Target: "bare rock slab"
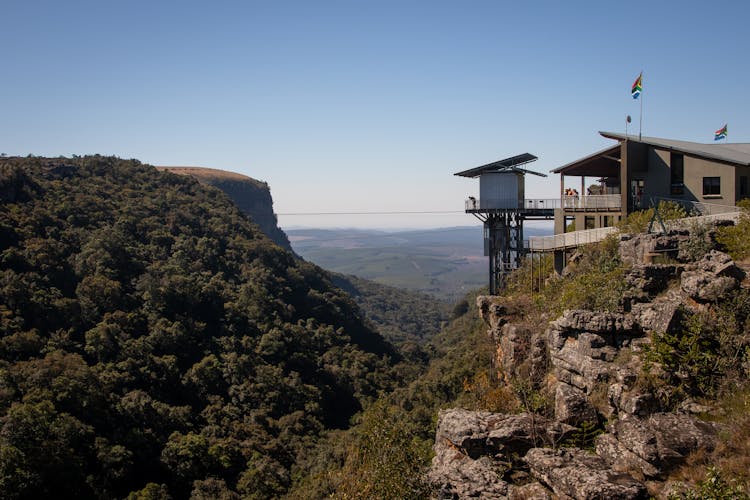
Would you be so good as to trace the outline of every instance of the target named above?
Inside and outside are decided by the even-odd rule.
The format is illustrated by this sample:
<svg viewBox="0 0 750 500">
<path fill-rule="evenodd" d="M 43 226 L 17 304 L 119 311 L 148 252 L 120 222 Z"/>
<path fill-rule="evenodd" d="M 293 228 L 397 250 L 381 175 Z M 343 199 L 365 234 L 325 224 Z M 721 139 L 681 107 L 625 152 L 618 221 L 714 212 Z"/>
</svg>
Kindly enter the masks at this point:
<svg viewBox="0 0 750 500">
<path fill-rule="evenodd" d="M 597 441 L 597 452 L 613 469 L 636 471 L 646 477 L 659 477 L 684 461 L 688 454 L 699 449 L 712 450 L 716 444 L 718 428 L 716 424 L 702 421 L 691 415 L 668 413 L 656 413 L 644 418 L 629 417 L 618 421 L 611 427 L 610 432 L 599 437 Z"/>
<path fill-rule="evenodd" d="M 541 484 L 538 482 L 534 482 L 521 486 L 510 485 L 508 493 L 508 500 L 553 500 L 553 496 L 551 492 Z"/>
<path fill-rule="evenodd" d="M 644 485 L 627 474 L 612 470 L 603 459 L 595 455 L 576 448 L 570 448 L 554 450 L 545 448 L 530 449 L 524 458 L 534 477 L 551 488 L 558 497 L 566 499 L 589 500 L 631 500 L 647 498 L 647 491 Z"/>
<path fill-rule="evenodd" d="M 555 418 L 559 421 L 574 426 L 579 426 L 584 424 L 595 425 L 598 423 L 598 417 L 596 409 L 589 403 L 586 395 L 583 391 L 560 381 L 557 385 L 555 395 Z"/>
<path fill-rule="evenodd" d="M 436 454 L 427 477 L 436 488 L 436 497 L 441 500 L 458 498 L 501 499 L 506 499 L 508 492 L 508 484 L 501 479 L 499 467 L 488 457 L 482 457 L 476 460 L 470 458 L 458 450 L 445 446 L 440 449 L 436 445 Z"/>
<path fill-rule="evenodd" d="M 535 414 L 523 413 L 510 415 L 506 414 L 458 409 L 450 409 L 439 412 L 435 449 L 444 444 L 454 447 L 473 459 L 483 456 L 493 456 L 501 453 L 505 454 L 514 453 L 522 455 L 530 448 L 552 444 L 564 438 L 576 429 L 572 426 L 549 420 Z"/>
</svg>

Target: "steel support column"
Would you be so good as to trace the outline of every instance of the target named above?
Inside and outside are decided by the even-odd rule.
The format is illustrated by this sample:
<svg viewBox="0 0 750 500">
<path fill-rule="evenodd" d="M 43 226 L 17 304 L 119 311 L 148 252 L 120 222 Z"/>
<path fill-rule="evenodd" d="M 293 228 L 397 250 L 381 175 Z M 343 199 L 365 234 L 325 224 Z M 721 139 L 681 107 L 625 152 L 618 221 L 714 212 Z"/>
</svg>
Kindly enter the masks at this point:
<svg viewBox="0 0 750 500">
<path fill-rule="evenodd" d="M 503 286 L 507 275 L 514 269 L 518 268 L 521 264 L 524 251 L 523 242 L 523 218 L 518 212 L 508 211 L 503 213 L 489 214 L 484 222 L 485 230 L 485 235 L 488 240 L 490 295 L 496 295 Z"/>
</svg>

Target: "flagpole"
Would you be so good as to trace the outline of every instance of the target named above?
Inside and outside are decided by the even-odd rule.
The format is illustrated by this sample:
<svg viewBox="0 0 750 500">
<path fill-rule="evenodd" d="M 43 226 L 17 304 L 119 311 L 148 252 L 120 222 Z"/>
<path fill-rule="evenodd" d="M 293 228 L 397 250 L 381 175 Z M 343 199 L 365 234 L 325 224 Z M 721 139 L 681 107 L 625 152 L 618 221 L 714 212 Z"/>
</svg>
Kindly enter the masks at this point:
<svg viewBox="0 0 750 500">
<path fill-rule="evenodd" d="M 645 90 L 643 86 L 643 71 L 641 71 L 640 81 L 642 90 L 641 89 L 640 100 L 640 106 L 639 129 L 639 141 L 642 140 L 642 126 L 643 110 L 644 90 Z"/>
</svg>

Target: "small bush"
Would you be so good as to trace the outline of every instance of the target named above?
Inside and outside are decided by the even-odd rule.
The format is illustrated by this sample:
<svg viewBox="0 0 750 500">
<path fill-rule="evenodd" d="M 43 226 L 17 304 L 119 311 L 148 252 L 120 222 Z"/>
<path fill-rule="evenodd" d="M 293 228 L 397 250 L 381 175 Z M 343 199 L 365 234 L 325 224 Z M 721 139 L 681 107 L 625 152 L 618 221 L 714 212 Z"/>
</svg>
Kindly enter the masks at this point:
<svg viewBox="0 0 750 500">
<path fill-rule="evenodd" d="M 467 313 L 470 309 L 468 301 L 465 298 L 458 301 L 454 306 L 452 310 L 451 319 L 456 319 L 462 316 Z"/>
<path fill-rule="evenodd" d="M 604 431 L 601 426 L 591 422 L 583 422 L 565 441 L 561 443 L 561 447 L 574 447 L 589 451 L 594 452 L 596 447 L 596 438 L 605 432 Z"/>
<path fill-rule="evenodd" d="M 721 227 L 717 231 L 716 239 L 719 244 L 723 245 L 729 255 L 736 260 L 744 260 L 750 258 L 750 199 L 744 199 L 737 204 L 742 210 L 739 222 L 734 226 Z"/>
<path fill-rule="evenodd" d="M 633 212 L 619 222 L 616 227 L 622 232 L 631 234 L 642 233 L 646 232 L 654 216 L 654 208 Z M 668 201 L 660 201 L 657 207 L 660 216 L 663 221 L 685 218 L 689 215 L 684 208 L 677 203 Z"/>
<path fill-rule="evenodd" d="M 529 380 L 518 378 L 512 381 L 512 387 L 520 404 L 523 411 L 540 415 L 550 418 L 554 415 L 554 397 L 543 389 L 538 388 Z"/>
<path fill-rule="evenodd" d="M 429 498 L 430 486 L 424 481 L 424 470 L 429 458 L 431 442 L 419 440 L 412 425 L 397 408 L 388 405 L 381 400 L 373 405 L 363 414 L 347 453 L 345 464 L 341 470 L 337 471 L 338 487 L 335 496 L 339 498 L 354 499 L 385 498 Z"/>
<path fill-rule="evenodd" d="M 481 410 L 503 413 L 515 413 L 519 410 L 520 403 L 511 387 L 494 380 L 488 375 L 487 371 L 482 371 L 477 373 L 472 377 L 464 380 L 464 391 L 472 394 L 475 401 L 475 408 Z"/>
<path fill-rule="evenodd" d="M 750 292 L 746 290 L 739 290 L 723 303 L 697 313 L 692 313 L 686 310 L 681 311 L 683 318 L 681 328 L 673 333 L 656 333 L 652 335 L 651 345 L 646 348 L 647 370 L 650 363 L 658 363 L 662 368 L 668 383 L 673 389 L 673 395 L 687 395 L 714 396 L 725 383 L 745 377 L 750 345 Z"/>
<path fill-rule="evenodd" d="M 689 228 L 689 238 L 685 241 L 680 243 L 679 248 L 679 259 L 689 262 L 701 260 L 705 254 L 712 250 L 714 246 L 709 235 L 709 229 L 707 225 L 703 223 L 692 222 Z"/>
<path fill-rule="evenodd" d="M 743 486 L 724 478 L 719 470 L 715 467 L 711 466 L 707 470 L 705 479 L 699 482 L 695 488 L 673 493 L 668 496 L 668 500 L 697 500 L 701 499 L 722 500 L 745 500 L 750 499 Z"/>
<path fill-rule="evenodd" d="M 623 293 L 627 287 L 624 280 L 625 269 L 619 256 L 618 249 L 619 242 L 615 236 L 610 236 L 601 242 L 581 248 L 582 257 L 571 273 L 566 279 L 552 282 L 544 291 L 545 302 L 550 310 L 559 313 L 566 309 L 575 309 L 579 308 L 597 311 L 615 311 L 619 309 Z"/>
</svg>

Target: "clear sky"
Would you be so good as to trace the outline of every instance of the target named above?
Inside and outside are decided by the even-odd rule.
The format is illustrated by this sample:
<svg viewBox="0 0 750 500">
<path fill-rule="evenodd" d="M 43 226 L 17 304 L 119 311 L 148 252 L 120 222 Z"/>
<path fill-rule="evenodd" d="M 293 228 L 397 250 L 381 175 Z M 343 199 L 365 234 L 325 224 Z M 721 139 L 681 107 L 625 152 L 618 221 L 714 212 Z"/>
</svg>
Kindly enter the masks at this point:
<svg viewBox="0 0 750 500">
<path fill-rule="evenodd" d="M 640 2 L 578 1 L 299 1 L 67 1 L 3 0 L 0 4 L 0 55 L 0 153 L 64 156 L 97 153 L 137 159 L 150 164 L 205 166 L 239 172 L 270 183 L 277 213 L 463 211 L 463 199 L 478 192 L 478 181 L 452 176 L 455 172 L 528 151 L 541 158 L 530 167 L 545 172 L 612 143 L 596 134 L 598 130 L 624 132 L 626 114 L 634 117 L 629 131 L 637 133 L 639 108 L 629 89 L 640 70 L 644 70 L 644 135 L 711 143 L 714 131 L 728 122 L 730 142 L 750 142 L 750 1 L 644 1 Z M 436 227 L 477 223 L 470 215 L 437 213 L 424 215 L 280 216 L 281 226 Z M 558 178 L 527 179 L 527 197 L 556 197 L 560 188 Z"/>
</svg>

